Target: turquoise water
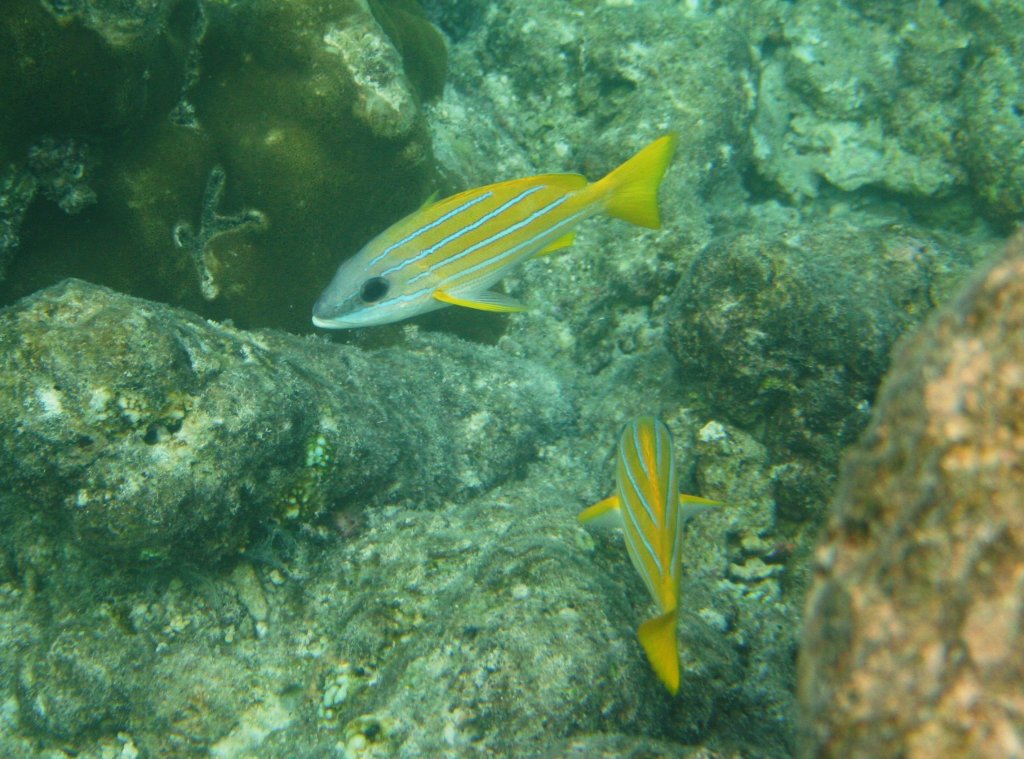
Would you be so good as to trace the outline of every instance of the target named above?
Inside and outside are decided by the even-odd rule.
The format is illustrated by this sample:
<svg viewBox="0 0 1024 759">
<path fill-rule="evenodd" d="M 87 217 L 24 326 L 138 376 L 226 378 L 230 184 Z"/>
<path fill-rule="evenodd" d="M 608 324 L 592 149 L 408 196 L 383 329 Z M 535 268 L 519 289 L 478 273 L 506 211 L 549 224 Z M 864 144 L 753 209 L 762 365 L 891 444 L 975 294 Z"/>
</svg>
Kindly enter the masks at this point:
<svg viewBox="0 0 1024 759">
<path fill-rule="evenodd" d="M 1017 2 L 912 3 L 480 0 L 279 2 L 192 0 L 140 3 L 8 0 L 0 10 L 0 477 L 0 754 L 7 756 L 413 757 L 418 756 L 792 756 L 800 751 L 797 658 L 812 555 L 835 493 L 842 454 L 863 434 L 898 340 L 916 331 L 1002 243 L 1024 211 L 1022 9 Z M 597 180 L 667 133 L 679 137 L 657 198 L 662 225 L 648 230 L 598 212 L 578 225 L 571 246 L 509 269 L 495 288 L 527 309 L 507 315 L 456 305 L 388 325 L 332 331 L 314 329 L 311 309 L 338 266 L 390 225 L 446 196 L 499 182 L 564 171 Z M 654 673 L 635 632 L 657 610 L 618 533 L 583 528 L 576 514 L 615 491 L 616 449 L 623 426 L 642 415 L 657 415 L 671 432 L 678 489 L 726 504 L 691 519 L 679 543 L 678 694 L 672 695 Z"/>
</svg>

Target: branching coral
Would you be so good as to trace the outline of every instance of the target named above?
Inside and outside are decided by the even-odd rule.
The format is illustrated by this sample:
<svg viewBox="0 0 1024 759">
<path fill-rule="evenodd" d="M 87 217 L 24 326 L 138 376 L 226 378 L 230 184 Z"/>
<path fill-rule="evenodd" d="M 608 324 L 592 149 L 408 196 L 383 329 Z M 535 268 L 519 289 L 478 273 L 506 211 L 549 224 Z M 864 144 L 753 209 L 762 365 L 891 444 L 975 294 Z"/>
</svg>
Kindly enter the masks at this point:
<svg viewBox="0 0 1024 759">
<path fill-rule="evenodd" d="M 214 300 L 221 291 L 215 276 L 217 263 L 210 249 L 210 243 L 220 235 L 248 227 L 260 229 L 266 225 L 266 217 L 261 211 L 254 209 L 244 209 L 237 214 L 221 215 L 217 210 L 221 200 L 227 175 L 221 166 L 215 165 L 210 172 L 204 194 L 198 232 L 188 222 L 179 222 L 173 229 L 174 242 L 177 247 L 192 254 L 198 275 L 202 296 L 208 301 Z"/>
</svg>

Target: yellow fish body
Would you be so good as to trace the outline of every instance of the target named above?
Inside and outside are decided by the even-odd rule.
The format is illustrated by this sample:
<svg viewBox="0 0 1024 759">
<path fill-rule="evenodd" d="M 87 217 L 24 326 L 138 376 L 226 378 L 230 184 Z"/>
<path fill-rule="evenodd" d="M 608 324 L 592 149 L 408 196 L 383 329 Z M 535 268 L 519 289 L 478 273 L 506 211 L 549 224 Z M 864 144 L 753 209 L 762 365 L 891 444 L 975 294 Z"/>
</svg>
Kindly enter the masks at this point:
<svg viewBox="0 0 1024 759">
<path fill-rule="evenodd" d="M 314 306 L 313 324 L 330 329 L 378 325 L 404 319 L 451 304 L 497 312 L 521 311 L 525 307 L 506 295 L 489 290 L 509 269 L 531 257 L 571 245 L 574 226 L 585 219 L 601 212 L 651 229 L 660 226 L 656 194 L 672 154 L 676 138 L 666 134 L 600 180 L 592 183 L 579 174 L 546 174 L 494 184 L 460 193 L 418 210 L 392 225 L 341 266 Z"/>
<path fill-rule="evenodd" d="M 670 433 L 663 423 L 652 417 L 640 417 L 627 425 L 621 436 L 616 456 L 616 493 L 586 509 L 577 518 L 584 523 L 611 523 L 623 529 L 628 554 L 658 608 L 658 615 L 640 625 L 637 634 L 654 671 L 672 694 L 678 693 L 680 679 L 676 634 L 680 579 L 680 558 L 684 523 L 695 513 L 719 505 L 716 501 L 679 493 Z"/>
</svg>

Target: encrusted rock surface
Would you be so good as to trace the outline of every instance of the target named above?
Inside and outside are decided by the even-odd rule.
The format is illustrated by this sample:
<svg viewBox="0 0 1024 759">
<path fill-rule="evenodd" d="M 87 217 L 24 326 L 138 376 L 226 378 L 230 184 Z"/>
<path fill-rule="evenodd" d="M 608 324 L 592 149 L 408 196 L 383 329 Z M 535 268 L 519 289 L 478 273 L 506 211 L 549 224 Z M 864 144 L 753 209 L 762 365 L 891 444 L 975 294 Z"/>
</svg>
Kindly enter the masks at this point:
<svg viewBox="0 0 1024 759">
<path fill-rule="evenodd" d="M 898 350 L 867 434 L 848 455 L 827 533 L 818 549 L 816 579 L 808 600 L 799 674 L 799 691 L 805 718 L 802 757 L 1012 757 L 1024 753 L 1024 522 L 1024 241 L 1018 236 L 1000 262 L 988 270 Z"/>
<path fill-rule="evenodd" d="M 774 757 L 787 754 L 794 619 L 777 574 L 726 578 L 730 566 L 758 566 L 767 548 L 756 543 L 770 508 L 756 444 L 725 428 L 698 440 L 699 417 L 673 417 L 687 490 L 697 476 L 714 495 L 738 496 L 729 513 L 696 520 L 687 533 L 680 631 L 682 689 L 672 700 L 650 672 L 634 633 L 650 605 L 616 535 L 591 536 L 575 522 L 579 510 L 605 493 L 612 480 L 606 457 L 616 433 L 611 400 L 580 410 L 576 384 L 508 350 L 409 331 L 400 345 L 369 350 L 270 332 L 246 332 L 81 282 L 68 280 L 0 312 L 3 491 L 0 510 L 0 677 L 4 695 L 0 749 L 16 756 L 35 735 L 93 752 L 137 748 L 150 755 L 283 756 L 424 756 L 447 752 L 525 756 L 584 750 L 639 751 L 661 739 L 681 756 L 690 744 L 757 745 Z M 664 364 L 651 360 L 587 389 L 608 394 L 625 379 L 652 388 Z M 728 535 L 749 534 L 741 550 L 730 547 Z M 650 400 L 624 395 L 627 411 Z M 736 716 L 757 707 L 758 713 L 739 724 Z"/>
<path fill-rule="evenodd" d="M 823 501 L 822 482 L 831 479 L 843 448 L 853 442 L 866 425 L 876 389 L 888 365 L 891 346 L 948 295 L 950 287 L 964 275 L 977 254 L 958 238 L 907 225 L 823 222 L 779 229 L 768 226 L 719 237 L 700 251 L 676 290 L 667 309 L 667 338 L 686 382 L 697 382 L 715 415 L 748 429 L 757 429 L 775 467 L 776 495 L 789 519 L 818 521 Z"/>
<path fill-rule="evenodd" d="M 309 521 L 355 500 L 433 503 L 483 490 L 515 472 L 544 442 L 572 421 L 572 408 L 552 373 L 493 349 L 435 336 L 375 352 L 277 333 L 245 333 L 186 313 L 72 279 L 22 301 L 0 313 L 0 457 L 5 478 L 0 513 L 11 519 L 43 520 L 68 531 L 69 538 L 114 561 L 162 560 L 182 552 L 207 563 L 244 545 L 252 525 L 269 519 Z"/>
</svg>

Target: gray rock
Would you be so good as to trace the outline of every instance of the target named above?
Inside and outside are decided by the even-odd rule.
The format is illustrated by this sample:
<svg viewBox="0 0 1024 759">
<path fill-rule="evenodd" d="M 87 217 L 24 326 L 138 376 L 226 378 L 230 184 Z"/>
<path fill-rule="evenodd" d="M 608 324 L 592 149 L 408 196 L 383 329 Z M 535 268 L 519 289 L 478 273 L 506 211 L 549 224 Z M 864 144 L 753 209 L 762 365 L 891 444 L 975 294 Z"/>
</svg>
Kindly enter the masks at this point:
<svg viewBox="0 0 1024 759">
<path fill-rule="evenodd" d="M 704 748 L 690 748 L 664 741 L 630 735 L 610 734 L 597 734 L 578 737 L 564 741 L 538 755 L 538 759 L 654 759 L 718 759 L 721 755 Z"/>
<path fill-rule="evenodd" d="M 970 107 L 965 107 L 964 157 L 984 203 L 995 217 L 1005 223 L 1018 222 L 1024 212 L 1024 114 L 1020 105 L 1024 100 L 1024 69 L 1019 52 L 1015 53 L 1003 47 L 996 47 L 990 55 L 980 56 L 965 83 L 963 97 Z"/>
<path fill-rule="evenodd" d="M 305 757 L 330 755 L 428 756 L 446 753 L 530 756 L 570 749 L 575 735 L 587 746 L 623 746 L 622 739 L 586 738 L 603 731 L 641 736 L 635 746 L 660 746 L 684 756 L 685 744 L 726 739 L 715 723 L 745 686 L 741 650 L 727 629 L 742 601 L 713 591 L 714 566 L 688 580 L 679 634 L 683 684 L 678 699 L 670 699 L 651 672 L 634 634 L 651 609 L 617 535 L 595 543 L 574 515 L 610 476 L 600 465 L 614 433 L 575 436 L 567 393 L 545 370 L 495 349 L 438 337 L 409 337 L 403 346 L 372 351 L 271 333 L 245 333 L 79 282 L 67 282 L 0 313 L 4 410 L 3 470 L 18 479 L 4 487 L 0 597 L 6 644 L 0 651 L 1 669 L 14 673 L 9 714 L 19 729 L 0 729 L 0 748 L 14 753 L 26 731 L 95 753 L 124 744 L 150 755 Z M 315 469 L 312 493 L 363 512 L 343 536 L 323 534 L 271 562 L 254 563 L 226 552 L 244 526 L 270 512 L 269 500 L 291 493 L 277 467 L 301 475 Z M 210 464 L 190 469 L 202 502 L 179 505 L 171 497 L 181 481 L 148 464 L 147 488 L 136 501 L 112 501 L 98 515 L 78 514 L 67 500 L 84 479 L 124 481 L 148 450 L 165 446 Z M 171 387 L 188 394 L 180 426 L 149 415 Z M 122 562 L 155 546 L 167 557 L 155 571 Z M 247 501 L 235 504 L 230 486 L 239 475 L 254 479 Z M 89 405 L 95 387 L 110 387 L 113 402 Z M 531 442 L 546 440 L 543 459 L 529 464 Z M 115 398 L 147 388 L 137 404 L 117 404 Z M 179 514 L 186 506 L 201 509 L 202 524 Z M 331 429 L 318 423 L 329 410 L 339 421 Z M 89 434 L 94 442 L 74 446 L 75 434 Z M 297 429 L 273 426 L 281 413 Z M 388 426 L 403 440 L 396 454 Z M 118 532 L 100 526 L 119 517 Z M 508 478 L 523 465 L 526 478 Z M 219 555 L 224 569 L 208 566 Z"/>
<path fill-rule="evenodd" d="M 828 221 L 780 232 L 750 231 L 717 239 L 700 251 L 689 273 L 679 285 L 668 312 L 668 339 L 685 378 L 705 382 L 713 413 L 748 428 L 764 428 L 763 439 L 778 464 L 795 454 L 814 458 L 827 467 L 834 466 L 841 448 L 853 441 L 866 422 L 876 387 L 888 365 L 891 344 L 925 316 L 969 266 L 972 258 L 961 241 L 916 228 L 893 225 L 863 228 L 842 228 Z"/>
<path fill-rule="evenodd" d="M 4 471 L 0 517 L 42 519 L 67 531 L 68 539 L 109 560 L 154 561 L 184 554 L 206 563 L 242 547 L 253 524 L 270 519 L 309 521 L 350 501 L 435 503 L 488 489 L 523 465 L 544 441 L 571 422 L 573 412 L 558 380 L 549 372 L 496 350 L 438 336 L 412 339 L 402 346 L 373 352 L 280 334 L 244 333 L 165 306 L 142 301 L 77 281 L 66 281 L 0 312 L 0 471 Z"/>
<path fill-rule="evenodd" d="M 62 632 L 42 619 L 37 635 L 22 637 L 16 656 L 18 719 L 44 736 L 58 736 L 84 749 L 100 736 L 122 736 L 150 755 L 209 753 L 214 756 L 313 757 L 333 754 L 407 757 L 441 755 L 537 756 L 570 749 L 569 738 L 582 735 L 583 745 L 624 745 L 592 737 L 602 730 L 638 736 L 634 741 L 684 755 L 684 743 L 714 739 L 712 724 L 735 695 L 743 670 L 738 654 L 710 612 L 715 600 L 689 583 L 680 628 L 683 685 L 679 698 L 671 700 L 651 672 L 635 636 L 635 627 L 651 610 L 617 535 L 607 541 L 614 551 L 602 551 L 575 520 L 574 493 L 593 479 L 587 472 L 537 463 L 525 480 L 511 481 L 486 494 L 431 511 L 385 506 L 372 511 L 359 534 L 322 542 L 281 569 L 255 566 L 183 580 L 136 573 L 96 575 L 90 593 L 72 598 L 57 580 L 5 608 L 5 617 L 30 630 L 31 609 L 44 605 L 55 618 L 72 620 Z M 254 591 L 265 597 L 263 633 L 248 618 Z M 73 610 L 91 609 L 77 620 Z"/>
<path fill-rule="evenodd" d="M 1004 757 L 1020 755 L 1024 741 L 1021 721 L 1024 650 L 1022 619 L 1024 446 L 1020 423 L 1024 416 L 1024 240 L 1014 239 L 1003 259 L 980 276 L 900 348 L 882 388 L 871 427 L 846 460 L 828 529 L 818 548 L 816 578 L 807 603 L 799 672 L 799 694 L 805 718 L 802 757 Z"/>
<path fill-rule="evenodd" d="M 965 173 L 954 146 L 960 111 L 956 92 L 970 35 L 938 6 L 916 7 L 910 18 L 861 12 L 835 0 L 817 0 L 798 4 L 776 4 L 776 26 L 762 47 L 764 55 L 758 91 L 758 115 L 753 128 L 754 154 L 759 173 L 795 199 L 814 197 L 827 186 L 849 192 L 876 185 L 909 196 L 943 196 L 965 182 Z"/>
<path fill-rule="evenodd" d="M 342 581 L 350 589 L 338 614 L 323 623 L 328 638 L 337 639 L 357 676 L 324 717 L 348 743 L 378 743 L 394 756 L 429 756 L 449 751 L 460 753 L 528 754 L 577 731 L 596 731 L 610 720 L 625 730 L 651 732 L 669 709 L 638 648 L 619 593 L 612 593 L 585 549 L 585 535 L 563 508 L 557 491 L 535 493 L 532 504 L 514 491 L 503 494 L 424 518 L 395 515 L 309 589 L 313 597 L 332 592 Z M 401 578 L 400 582 L 381 587 L 381 577 Z M 335 681 L 347 675 L 341 671 L 330 675 Z"/>
</svg>

